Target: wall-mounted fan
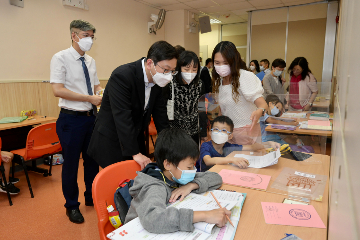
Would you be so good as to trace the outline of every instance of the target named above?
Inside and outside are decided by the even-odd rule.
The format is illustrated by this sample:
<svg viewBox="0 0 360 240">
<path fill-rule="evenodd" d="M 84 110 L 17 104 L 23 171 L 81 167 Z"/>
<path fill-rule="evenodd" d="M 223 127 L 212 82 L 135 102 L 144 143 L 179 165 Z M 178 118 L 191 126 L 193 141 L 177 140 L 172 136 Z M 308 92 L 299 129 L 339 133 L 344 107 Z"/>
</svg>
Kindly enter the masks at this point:
<svg viewBox="0 0 360 240">
<path fill-rule="evenodd" d="M 151 14 L 150 18 L 154 21 L 152 22 L 148 22 L 148 33 L 154 33 L 156 36 L 156 31 L 158 31 L 162 26 L 165 20 L 166 11 L 163 9 L 161 9 L 158 15 L 154 14 Z"/>
</svg>

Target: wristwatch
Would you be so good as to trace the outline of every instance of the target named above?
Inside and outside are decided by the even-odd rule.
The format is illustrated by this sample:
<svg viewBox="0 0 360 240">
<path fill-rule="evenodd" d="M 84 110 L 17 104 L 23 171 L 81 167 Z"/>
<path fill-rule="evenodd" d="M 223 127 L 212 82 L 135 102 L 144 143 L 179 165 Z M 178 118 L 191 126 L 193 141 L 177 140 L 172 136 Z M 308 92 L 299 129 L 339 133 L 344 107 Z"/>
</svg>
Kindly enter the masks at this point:
<svg viewBox="0 0 360 240">
<path fill-rule="evenodd" d="M 313 103 L 309 103 L 310 107 L 314 106 L 313 105 Z"/>
<path fill-rule="evenodd" d="M 266 109 L 262 108 L 257 108 L 257 110 L 260 109 L 262 110 L 262 115 L 265 113 Z"/>
</svg>

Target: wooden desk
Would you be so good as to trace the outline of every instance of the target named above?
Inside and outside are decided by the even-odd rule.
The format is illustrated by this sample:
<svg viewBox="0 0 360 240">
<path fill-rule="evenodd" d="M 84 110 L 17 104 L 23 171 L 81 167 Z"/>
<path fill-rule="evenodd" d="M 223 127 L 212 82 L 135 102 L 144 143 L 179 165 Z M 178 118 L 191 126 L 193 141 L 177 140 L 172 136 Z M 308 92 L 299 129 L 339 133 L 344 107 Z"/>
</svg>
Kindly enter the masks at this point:
<svg viewBox="0 0 360 240">
<path fill-rule="evenodd" d="M 326 100 L 314 101 L 313 103 L 313 107 L 318 108 L 329 108 L 330 106 L 330 100 L 328 99 Z"/>
<path fill-rule="evenodd" d="M 301 129 L 300 129 L 298 125 L 295 130 L 285 130 L 272 128 L 271 125 L 268 126 L 264 129 L 269 132 L 286 133 L 290 134 L 307 135 L 311 135 L 328 137 L 332 138 L 332 131 L 313 130 Z M 300 121 L 306 121 L 309 119 L 310 115 L 308 112 L 307 117 L 308 118 L 302 118 L 298 120 Z M 332 123 L 332 120 L 329 121 Z"/>
<path fill-rule="evenodd" d="M 41 124 L 52 122 L 57 120 L 57 118 L 53 117 L 34 116 L 33 119 L 28 120 L 28 119 L 25 120 L 19 123 L 12 123 L 0 124 L 0 131 L 16 128 L 32 125 L 36 125 Z"/>
<path fill-rule="evenodd" d="M 235 240 L 245 239 L 258 240 L 278 240 L 285 237 L 284 233 L 293 234 L 302 239 L 310 239 L 323 240 L 327 239 L 327 229 L 299 227 L 279 225 L 267 224 L 264 219 L 261 202 L 273 202 L 282 203 L 286 196 L 279 194 L 269 192 L 269 188 L 280 173 L 284 167 L 289 167 L 300 171 L 329 176 L 330 161 L 330 157 L 326 155 L 313 154 L 313 156 L 305 161 L 301 162 L 280 158 L 278 164 L 262 169 L 255 169 L 251 168 L 247 169 L 240 169 L 231 165 L 216 165 L 209 171 L 219 172 L 223 169 L 225 169 L 248 172 L 267 175 L 271 175 L 271 180 L 267 192 L 255 190 L 223 184 L 221 189 L 230 190 L 247 194 L 242 210 L 240 219 L 235 236 Z M 310 205 L 313 205 L 326 227 L 328 223 L 328 193 L 329 180 L 328 178 L 322 202 L 311 201 Z"/>
</svg>

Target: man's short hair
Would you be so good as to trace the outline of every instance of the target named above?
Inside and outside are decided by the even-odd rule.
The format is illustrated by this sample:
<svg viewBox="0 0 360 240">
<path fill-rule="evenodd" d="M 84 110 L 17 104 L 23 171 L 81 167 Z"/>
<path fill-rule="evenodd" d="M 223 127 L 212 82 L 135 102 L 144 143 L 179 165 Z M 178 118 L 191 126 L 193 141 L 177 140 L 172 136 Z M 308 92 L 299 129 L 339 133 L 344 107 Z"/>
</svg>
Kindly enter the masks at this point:
<svg viewBox="0 0 360 240">
<path fill-rule="evenodd" d="M 211 124 L 211 128 L 213 128 L 214 123 L 217 122 L 224 124 L 227 124 L 230 128 L 230 132 L 233 132 L 234 127 L 234 123 L 233 122 L 228 116 L 222 115 L 217 117 L 216 117 Z"/>
<path fill-rule="evenodd" d="M 164 165 L 163 163 L 165 159 L 170 163 L 175 164 L 173 165 L 178 166 L 181 161 L 189 157 L 195 161 L 199 158 L 199 150 L 198 146 L 192 138 L 182 129 L 169 128 L 161 131 L 157 139 L 155 144 L 154 157 L 157 164 L 160 169 L 164 172 Z"/>
<path fill-rule="evenodd" d="M 277 67 L 284 68 L 286 67 L 286 63 L 283 59 L 277 58 L 279 59 L 275 59 L 272 63 L 272 67 L 276 68 Z"/>
<path fill-rule="evenodd" d="M 185 51 L 185 48 L 179 45 L 176 45 L 175 48 L 179 56 L 180 56 L 181 53 Z"/>
<path fill-rule="evenodd" d="M 268 59 L 262 59 L 260 62 L 260 63 L 263 62 L 266 64 L 267 64 L 268 67 L 270 67 L 270 63 Z"/>
<path fill-rule="evenodd" d="M 150 48 L 147 55 L 147 59 L 151 59 L 154 61 L 154 65 L 155 64 L 160 61 L 166 60 L 170 60 L 174 58 L 178 59 L 178 54 L 174 46 L 165 41 L 157 41 L 159 42 L 155 42 Z"/>
<path fill-rule="evenodd" d="M 95 34 L 96 30 L 95 27 L 90 23 L 86 21 L 82 20 L 73 20 L 70 24 L 70 33 L 78 31 L 76 29 L 83 31 L 87 31 L 92 30 Z"/>
<path fill-rule="evenodd" d="M 213 59 L 210 58 L 206 59 L 205 66 L 206 66 L 211 62 L 213 61 L 211 60 Z"/>
</svg>

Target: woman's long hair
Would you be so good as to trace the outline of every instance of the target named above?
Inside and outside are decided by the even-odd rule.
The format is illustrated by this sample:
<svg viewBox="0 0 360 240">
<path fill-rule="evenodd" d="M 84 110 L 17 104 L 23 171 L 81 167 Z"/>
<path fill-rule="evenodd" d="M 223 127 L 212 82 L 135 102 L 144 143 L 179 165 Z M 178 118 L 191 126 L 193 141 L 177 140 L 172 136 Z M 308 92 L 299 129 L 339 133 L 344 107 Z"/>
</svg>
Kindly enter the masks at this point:
<svg viewBox="0 0 360 240">
<path fill-rule="evenodd" d="M 232 94 L 234 101 L 237 102 L 239 94 L 238 90 L 240 85 L 239 77 L 240 79 L 240 69 L 247 70 L 246 65 L 244 61 L 242 61 L 240 54 L 237 50 L 235 45 L 231 42 L 227 41 L 223 41 L 218 43 L 214 49 L 212 55 L 212 62 L 215 67 L 214 61 L 216 53 L 220 53 L 230 66 L 231 70 L 231 74 Z M 220 76 L 216 71 L 214 66 L 212 73 L 212 86 L 213 92 L 218 93 L 220 84 Z"/>
<path fill-rule="evenodd" d="M 301 74 L 302 76 L 302 80 L 304 80 L 308 74 L 310 78 L 309 72 L 310 73 L 312 73 L 310 69 L 309 70 L 308 62 L 305 57 L 298 57 L 294 59 L 290 65 L 288 71 L 290 74 L 290 76 L 293 76 L 293 68 L 297 65 L 299 65 L 302 69 L 303 70 Z"/>
</svg>

